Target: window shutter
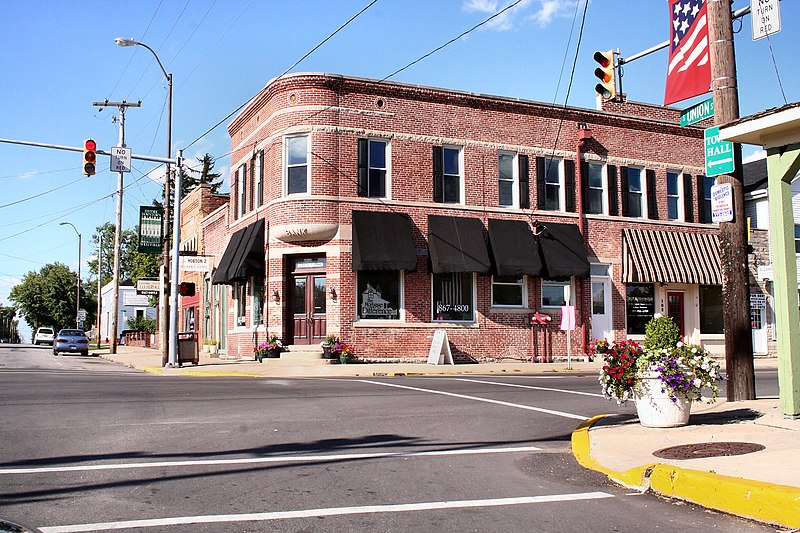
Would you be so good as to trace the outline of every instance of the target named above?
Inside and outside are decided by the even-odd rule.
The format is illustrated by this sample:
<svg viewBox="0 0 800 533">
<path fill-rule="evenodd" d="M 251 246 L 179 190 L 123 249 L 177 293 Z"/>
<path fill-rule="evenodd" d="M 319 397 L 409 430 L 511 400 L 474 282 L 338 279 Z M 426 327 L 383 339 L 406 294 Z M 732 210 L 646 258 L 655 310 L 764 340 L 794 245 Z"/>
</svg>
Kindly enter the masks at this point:
<svg viewBox="0 0 800 533">
<path fill-rule="evenodd" d="M 656 194 L 656 174 L 654 169 L 647 169 L 645 173 L 646 175 L 647 198 L 648 210 L 648 219 L 658 219 L 658 206 Z"/>
<path fill-rule="evenodd" d="M 575 170 L 575 162 L 572 160 L 564 160 L 565 180 L 565 207 L 567 212 L 576 212 Z"/>
<path fill-rule="evenodd" d="M 710 222 L 710 214 L 706 212 L 705 208 L 704 195 L 704 180 L 705 176 L 700 175 L 696 176 L 697 184 L 697 193 L 698 215 L 698 222 L 702 223 L 706 223 Z"/>
<path fill-rule="evenodd" d="M 694 222 L 693 204 L 692 183 L 692 176 L 689 174 L 683 174 L 684 206 L 685 222 Z"/>
<path fill-rule="evenodd" d="M 582 210 L 586 213 L 588 213 L 590 204 L 589 199 L 589 182 L 588 175 L 589 167 L 588 162 L 582 160 L 580 164 L 580 168 L 582 203 Z"/>
<path fill-rule="evenodd" d="M 239 175 L 237 170 L 233 174 L 231 186 L 231 193 L 233 217 L 234 220 L 238 218 L 238 189 Z"/>
<path fill-rule="evenodd" d="M 252 211 L 255 206 L 255 190 L 256 172 L 255 155 L 250 162 L 250 177 L 251 177 L 249 185 L 249 210 Z"/>
<path fill-rule="evenodd" d="M 364 197 L 368 196 L 368 139 L 358 139 L 357 148 L 358 152 L 357 156 L 358 172 L 358 181 L 357 185 L 358 191 L 358 196 Z"/>
<path fill-rule="evenodd" d="M 538 209 L 545 209 L 545 166 L 543 157 L 536 157 L 536 168 L 537 190 L 537 203 Z"/>
<path fill-rule="evenodd" d="M 617 167 L 613 165 L 607 165 L 608 185 L 608 196 L 609 216 L 619 216 L 618 189 L 618 178 Z"/>
<path fill-rule="evenodd" d="M 629 216 L 628 199 L 629 190 L 628 177 L 628 167 L 620 167 L 621 189 L 621 200 L 622 216 Z"/>
<path fill-rule="evenodd" d="M 521 154 L 518 157 L 519 189 L 519 207 L 523 209 L 530 208 L 530 195 L 529 172 L 529 156 Z"/>
<path fill-rule="evenodd" d="M 443 147 L 439 146 L 433 146 L 433 198 L 434 202 L 443 202 L 443 190 L 444 186 L 443 165 Z"/>
<path fill-rule="evenodd" d="M 240 172 L 242 180 L 240 194 L 244 194 L 244 196 L 241 200 L 241 214 L 244 215 L 247 211 L 247 195 L 248 180 L 247 169 L 247 163 L 240 165 Z"/>
</svg>

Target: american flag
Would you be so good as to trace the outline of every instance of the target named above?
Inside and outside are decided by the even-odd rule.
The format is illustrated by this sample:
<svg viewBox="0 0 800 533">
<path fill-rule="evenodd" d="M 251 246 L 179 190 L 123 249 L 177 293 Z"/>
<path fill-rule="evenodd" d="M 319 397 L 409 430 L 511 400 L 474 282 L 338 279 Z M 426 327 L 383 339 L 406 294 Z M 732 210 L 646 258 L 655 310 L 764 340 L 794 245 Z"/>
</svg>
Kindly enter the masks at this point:
<svg viewBox="0 0 800 533">
<path fill-rule="evenodd" d="M 709 54 L 709 43 L 706 0 L 668 0 L 671 13 L 670 38 L 670 50 L 664 104 L 667 105 L 709 92 L 711 83 L 711 76 Z"/>
</svg>

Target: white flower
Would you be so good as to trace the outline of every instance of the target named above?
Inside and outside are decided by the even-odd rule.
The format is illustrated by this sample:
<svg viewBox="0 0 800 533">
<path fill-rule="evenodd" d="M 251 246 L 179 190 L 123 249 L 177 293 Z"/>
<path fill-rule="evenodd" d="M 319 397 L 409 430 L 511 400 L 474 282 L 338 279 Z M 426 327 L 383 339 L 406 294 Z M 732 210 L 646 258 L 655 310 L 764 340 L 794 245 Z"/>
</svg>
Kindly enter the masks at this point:
<svg viewBox="0 0 800 533">
<path fill-rule="evenodd" d="M 661 318 L 663 315 L 660 313 L 655 313 L 653 318 L 656 319 Z"/>
<path fill-rule="evenodd" d="M 680 348 L 681 347 L 685 344 L 681 341 L 677 341 L 679 342 L 676 345 L 676 347 Z M 692 351 L 694 352 L 695 350 L 693 349 Z"/>
<path fill-rule="evenodd" d="M 692 347 L 691 350 L 692 353 L 697 353 L 697 349 L 696 347 Z"/>
<path fill-rule="evenodd" d="M 702 386 L 702 382 L 699 378 L 695 378 L 692 383 L 694 384 L 692 385 L 699 388 Z"/>
</svg>

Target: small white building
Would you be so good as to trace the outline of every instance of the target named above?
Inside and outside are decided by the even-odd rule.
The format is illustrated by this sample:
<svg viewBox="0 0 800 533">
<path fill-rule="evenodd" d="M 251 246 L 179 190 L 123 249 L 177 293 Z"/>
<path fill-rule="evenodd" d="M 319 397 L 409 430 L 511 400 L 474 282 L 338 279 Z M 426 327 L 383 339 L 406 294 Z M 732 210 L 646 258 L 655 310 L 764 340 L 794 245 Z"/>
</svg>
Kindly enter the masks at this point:
<svg viewBox="0 0 800 533">
<path fill-rule="evenodd" d="M 127 323 L 128 319 L 143 316 L 152 319 L 156 319 L 158 309 L 149 306 L 149 296 L 137 294 L 134 285 L 129 281 L 122 281 L 119 287 L 119 311 L 117 319 L 117 335 L 119 336 L 124 330 L 129 329 Z M 100 326 L 101 338 L 103 342 L 108 342 L 110 338 L 110 329 L 112 305 L 113 282 L 110 282 L 101 288 L 102 299 L 101 322 Z"/>
</svg>

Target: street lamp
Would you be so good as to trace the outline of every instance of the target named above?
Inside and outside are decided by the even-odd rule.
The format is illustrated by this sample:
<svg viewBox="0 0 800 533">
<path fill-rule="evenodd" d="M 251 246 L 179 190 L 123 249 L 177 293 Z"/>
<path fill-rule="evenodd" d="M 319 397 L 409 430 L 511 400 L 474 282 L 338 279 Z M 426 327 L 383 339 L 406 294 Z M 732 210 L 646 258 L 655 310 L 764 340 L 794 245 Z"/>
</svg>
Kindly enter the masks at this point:
<svg viewBox="0 0 800 533">
<path fill-rule="evenodd" d="M 169 233 L 170 193 L 169 177 L 171 173 L 171 165 L 167 162 L 164 189 L 164 213 L 162 225 L 162 231 L 164 240 L 162 248 L 161 289 L 159 300 L 159 323 L 160 327 L 159 340 L 162 353 L 162 367 L 168 363 L 168 355 L 169 305 L 167 295 L 170 278 L 169 241 L 168 237 Z M 119 37 L 114 40 L 121 47 L 141 46 L 152 53 L 168 82 L 167 134 L 167 158 L 171 157 L 173 78 L 172 74 L 167 72 L 155 51 L 147 45 L 132 39 Z"/>
<path fill-rule="evenodd" d="M 81 276 L 80 272 L 81 256 L 81 250 L 82 238 L 81 234 L 72 223 L 64 221 L 59 223 L 59 225 L 67 225 L 71 226 L 78 236 L 78 255 L 77 278 L 76 301 L 76 328 L 80 330 L 80 294 Z"/>
</svg>

